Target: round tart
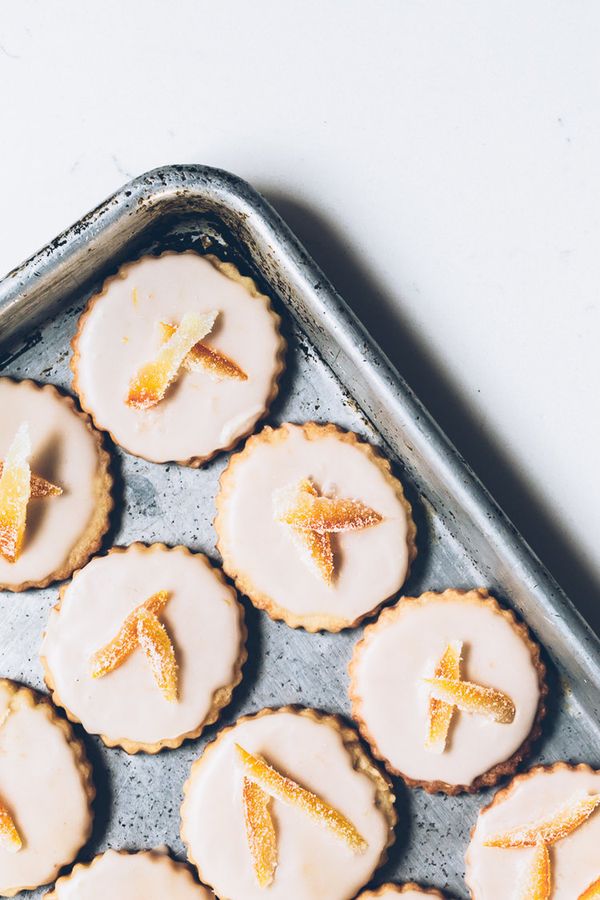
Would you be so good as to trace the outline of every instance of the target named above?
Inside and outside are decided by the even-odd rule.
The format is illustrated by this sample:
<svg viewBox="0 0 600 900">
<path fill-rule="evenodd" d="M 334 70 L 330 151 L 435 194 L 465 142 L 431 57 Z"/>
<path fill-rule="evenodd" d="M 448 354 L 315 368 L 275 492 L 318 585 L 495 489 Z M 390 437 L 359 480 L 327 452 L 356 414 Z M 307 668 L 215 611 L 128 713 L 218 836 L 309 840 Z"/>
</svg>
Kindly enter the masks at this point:
<svg viewBox="0 0 600 900">
<path fill-rule="evenodd" d="M 549 767 L 537 767 L 515 778 L 508 786 L 497 793 L 490 804 L 480 811 L 466 855 L 466 880 L 474 900 L 504 900 L 510 891 L 510 897 L 561 900 L 591 900 L 600 896 L 600 773 L 585 765 L 572 766 L 565 763 L 558 763 Z"/>
<path fill-rule="evenodd" d="M 185 547 L 168 548 L 160 543 L 148 546 L 138 543 L 125 548 L 115 548 L 103 557 L 95 558 L 61 590 L 60 602 L 51 613 L 41 652 L 46 681 L 57 703 L 64 707 L 70 719 L 81 723 L 88 733 L 99 734 L 108 746 L 120 746 L 131 754 L 140 751 L 155 753 L 165 747 L 177 747 L 187 738 L 194 738 L 218 718 L 220 710 L 229 703 L 234 688 L 241 680 L 241 669 L 246 659 L 243 612 L 234 590 L 226 584 L 220 572 L 201 554 L 193 554 Z"/>
<path fill-rule="evenodd" d="M 240 274 L 233 264 L 189 251 L 144 257 L 121 268 L 88 303 L 73 343 L 74 388 L 98 427 L 110 432 L 113 439 L 129 452 L 153 462 L 177 461 L 186 465 L 198 466 L 221 450 L 229 449 L 242 437 L 250 433 L 278 392 L 277 380 L 283 368 L 284 343 L 279 330 L 280 319 L 272 309 L 269 298 L 259 292 L 253 280 Z"/>
<path fill-rule="evenodd" d="M 109 458 L 102 446 L 101 437 L 93 428 L 88 417 L 80 412 L 71 398 L 62 394 L 52 385 L 40 385 L 30 380 L 18 382 L 8 378 L 0 378 L 0 460 L 2 467 L 0 478 L 0 590 L 20 591 L 33 587 L 44 587 L 53 581 L 66 578 L 98 549 L 109 525 L 112 479 L 109 473 Z"/>
<path fill-rule="evenodd" d="M 70 726 L 57 716 L 47 699 L 27 688 L 5 679 L 0 679 L 0 896 L 9 897 L 53 881 L 60 869 L 71 862 L 90 836 L 92 824 L 91 804 L 94 796 L 90 768 L 82 745 L 74 736 Z"/>
<path fill-rule="evenodd" d="M 407 576 L 411 561 L 416 554 L 414 522 L 400 482 L 392 475 L 390 465 L 373 447 L 334 425 L 286 424 L 276 429 L 268 427 L 248 440 L 243 450 L 232 457 L 221 478 L 215 523 L 224 569 L 256 606 L 291 626 L 317 630 L 337 631 L 355 625 L 398 591 Z"/>
<path fill-rule="evenodd" d="M 444 896 L 441 892 L 433 888 L 424 888 L 412 882 L 404 884 L 385 884 L 374 890 L 362 892 L 356 900 L 371 900 L 395 897 L 402 895 L 403 900 L 420 900 L 420 898 L 437 898 L 437 900 L 443 900 Z"/>
<path fill-rule="evenodd" d="M 258 900 L 267 894 L 275 900 L 313 900 L 316 896 L 333 900 L 349 900 L 368 881 L 394 839 L 395 814 L 391 786 L 363 750 L 354 731 L 334 717 L 287 707 L 240 719 L 233 727 L 225 729 L 194 764 L 185 787 L 182 811 L 182 837 L 202 881 L 210 885 L 218 896 L 233 900 Z"/>
<path fill-rule="evenodd" d="M 196 883 L 188 867 L 173 860 L 162 851 L 118 852 L 110 850 L 98 856 L 89 864 L 76 866 L 69 875 L 58 880 L 53 891 L 46 895 L 46 900 L 107 900 L 123 898 L 150 900 L 210 900 L 212 893 Z"/>
<path fill-rule="evenodd" d="M 473 792 L 513 772 L 539 734 L 546 692 L 545 673 L 538 646 L 532 641 L 527 630 L 484 589 L 466 591 L 448 590 L 441 594 L 429 592 L 417 598 L 404 597 L 365 630 L 363 639 L 357 644 L 350 664 L 352 713 L 375 755 L 384 761 L 389 771 L 402 777 L 409 785 L 454 794 L 464 791 Z"/>
</svg>

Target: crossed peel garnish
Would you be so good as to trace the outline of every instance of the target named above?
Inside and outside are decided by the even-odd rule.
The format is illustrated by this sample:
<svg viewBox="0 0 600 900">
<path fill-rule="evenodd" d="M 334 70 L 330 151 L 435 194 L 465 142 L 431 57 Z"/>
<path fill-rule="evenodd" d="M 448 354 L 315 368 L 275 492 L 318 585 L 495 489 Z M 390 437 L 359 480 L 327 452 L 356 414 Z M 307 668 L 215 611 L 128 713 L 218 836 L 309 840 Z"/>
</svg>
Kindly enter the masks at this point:
<svg viewBox="0 0 600 900">
<path fill-rule="evenodd" d="M 548 846 L 542 840 L 535 844 L 535 849 L 530 863 L 526 870 L 525 875 L 519 896 L 521 900 L 550 900 L 552 889 L 551 862 Z"/>
<path fill-rule="evenodd" d="M 448 644 L 436 668 L 434 678 L 424 679 L 430 689 L 428 716 L 428 731 L 426 739 L 426 747 L 433 752 L 441 753 L 445 750 L 448 732 L 455 709 L 488 717 L 499 723 L 510 724 L 515 718 L 515 706 L 510 697 L 497 689 L 483 686 L 461 679 L 460 670 L 462 643 L 456 641 Z"/>
<path fill-rule="evenodd" d="M 0 849 L 13 853 L 18 852 L 22 846 L 22 840 L 11 816 L 7 809 L 0 802 Z"/>
<path fill-rule="evenodd" d="M 249 376 L 232 359 L 199 340 L 191 349 L 185 358 L 183 363 L 184 367 L 191 371 L 201 369 L 206 371 L 218 378 L 226 378 L 246 381 Z M 163 340 L 169 340 L 177 329 L 170 323 L 161 322 L 160 327 Z"/>
<path fill-rule="evenodd" d="M 315 794 L 300 786 L 290 778 L 282 775 L 274 768 L 236 743 L 235 748 L 238 760 L 244 773 L 243 801 L 247 836 L 258 884 L 265 887 L 272 882 L 277 861 L 277 845 L 275 832 L 268 808 L 268 799 L 273 798 L 301 810 L 314 821 L 330 830 L 336 837 L 345 842 L 354 853 L 363 853 L 369 845 L 349 820 Z M 247 788 L 248 781 L 252 783 L 258 790 Z"/>
<path fill-rule="evenodd" d="M 170 338 L 162 345 L 155 358 L 141 367 L 130 383 L 126 404 L 139 409 L 149 409 L 163 399 L 169 386 L 178 376 L 183 364 L 193 347 L 211 331 L 217 318 L 218 312 L 212 311 L 205 314 L 188 313 L 184 315 L 179 326 L 175 330 Z"/>
<path fill-rule="evenodd" d="M 168 601 L 170 594 L 166 591 L 159 591 L 138 606 L 126 617 L 117 635 L 107 644 L 92 656 L 92 677 L 97 678 L 103 677 L 117 668 L 138 648 L 143 651 L 150 665 L 155 681 L 167 700 L 174 703 L 177 699 L 177 666 L 174 649 L 167 632 L 158 617 Z"/>
<path fill-rule="evenodd" d="M 0 554 L 11 563 L 16 561 L 21 551 L 25 533 L 27 509 L 31 494 L 31 472 L 29 464 L 29 458 L 31 454 L 31 445 L 28 426 L 24 422 L 19 428 L 8 450 L 0 479 Z"/>
<path fill-rule="evenodd" d="M 295 538 L 307 554 L 312 564 L 328 585 L 334 577 L 334 566 L 331 534 L 363 529 L 379 524 L 384 519 L 381 515 L 359 500 L 333 498 L 320 495 L 313 483 L 308 479 L 304 479 L 292 490 L 288 489 L 279 495 L 276 511 L 276 516 L 280 522 L 291 527 Z"/>
</svg>

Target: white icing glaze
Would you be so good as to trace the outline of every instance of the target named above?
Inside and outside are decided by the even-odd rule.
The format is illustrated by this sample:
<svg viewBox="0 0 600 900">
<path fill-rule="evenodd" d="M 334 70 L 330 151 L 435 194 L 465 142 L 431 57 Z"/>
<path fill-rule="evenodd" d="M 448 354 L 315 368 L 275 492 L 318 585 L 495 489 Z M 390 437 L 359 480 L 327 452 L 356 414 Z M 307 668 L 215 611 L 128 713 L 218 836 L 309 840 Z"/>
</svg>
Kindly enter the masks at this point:
<svg viewBox="0 0 600 900">
<path fill-rule="evenodd" d="M 28 422 L 32 448 L 30 463 L 32 472 L 53 482 L 64 490 L 61 496 L 29 501 L 24 548 L 17 561 L 12 564 L 0 556 L 0 583 L 14 585 L 31 581 L 41 581 L 64 563 L 90 523 L 97 502 L 98 454 L 96 440 L 81 417 L 76 414 L 59 394 L 52 390 L 41 390 L 30 382 L 15 382 L 3 377 L 0 381 L 0 460 L 4 457 L 21 422 Z"/>
<path fill-rule="evenodd" d="M 175 863 L 166 856 L 156 852 L 120 853 L 110 850 L 93 860 L 92 866 L 77 866 L 72 874 L 58 882 L 54 892 L 48 896 L 55 900 L 128 900 L 209 900 L 213 895 L 203 887 L 195 883 L 188 868 L 184 865 Z"/>
<path fill-rule="evenodd" d="M 520 882 L 531 860 L 532 849 L 504 849 L 483 847 L 486 838 L 524 824 L 533 824 L 570 802 L 587 794 L 600 793 L 600 773 L 583 770 L 558 769 L 542 771 L 526 778 L 517 778 L 504 799 L 480 813 L 466 857 L 467 880 L 475 900 L 505 900 Z M 551 848 L 552 900 L 575 900 L 600 874 L 600 811 L 596 810 L 586 822 Z"/>
<path fill-rule="evenodd" d="M 211 885 L 219 896 L 234 900 L 278 900 L 349 900 L 370 877 L 387 842 L 388 824 L 385 815 L 375 807 L 375 785 L 369 777 L 353 769 L 351 757 L 344 745 L 339 732 L 329 725 L 306 717 L 283 711 L 240 722 L 207 749 L 205 758 L 193 771 L 186 788 L 186 799 L 182 812 L 183 831 L 191 859 L 197 864 L 202 880 Z M 336 808 L 354 824 L 369 845 L 364 854 L 354 855 L 345 843 L 297 809 L 276 801 L 272 801 L 271 810 L 278 837 L 278 864 L 272 885 L 266 889 L 257 887 L 246 837 L 241 799 L 243 776 L 237 763 L 234 746 L 236 742 L 252 753 L 261 755 L 280 771 L 315 793 Z"/>
<path fill-rule="evenodd" d="M 281 439 L 274 441 L 253 441 L 240 458 L 234 457 L 233 488 L 228 481 L 228 495 L 221 504 L 216 524 L 221 544 L 225 547 L 224 567 L 241 574 L 245 583 L 252 586 L 251 593 L 266 595 L 279 606 L 299 617 L 327 616 L 339 622 L 350 624 L 396 592 L 404 581 L 408 569 L 407 514 L 392 485 L 378 466 L 357 447 L 327 432 L 317 439 L 308 440 L 302 428 L 288 425 L 277 431 Z M 276 509 L 279 492 L 309 477 L 321 493 L 348 499 L 359 499 L 384 517 L 384 521 L 370 528 L 333 535 L 335 576 L 330 586 L 307 564 L 290 527 L 277 520 Z"/>
<path fill-rule="evenodd" d="M 46 704 L 30 705 L 28 695 L 24 690 L 12 695 L 5 682 L 0 683 L 0 799 L 12 816 L 23 842 L 21 850 L 14 854 L 0 848 L 0 894 L 22 887 L 32 887 L 52 881 L 59 869 L 73 859 L 87 838 L 91 822 L 88 798 L 73 751 L 63 731 L 52 722 Z"/>
<path fill-rule="evenodd" d="M 233 682 L 241 652 L 242 629 L 239 604 L 232 589 L 224 583 L 202 555 L 192 555 L 182 548 L 169 549 L 156 545 L 150 553 L 140 545 L 133 545 L 125 552 L 116 552 L 93 560 L 75 576 L 65 590 L 59 611 L 52 610 L 41 650 L 61 703 L 77 717 L 89 733 L 99 733 L 114 741 L 121 739 L 148 744 L 177 737 L 195 730 L 205 719 L 211 709 L 215 692 Z M 171 596 L 160 616 L 173 642 L 179 667 L 178 703 L 168 702 L 157 687 L 144 654 L 138 649 L 117 669 L 101 678 L 91 678 L 90 657 L 117 634 L 125 618 L 133 609 L 159 590 L 169 591 Z"/>
<path fill-rule="evenodd" d="M 488 603 L 473 592 L 462 598 L 454 594 L 452 600 L 439 594 L 428 600 L 406 598 L 400 601 L 391 618 L 384 611 L 382 619 L 367 631 L 365 642 L 358 645 L 354 662 L 353 692 L 355 696 L 355 711 L 364 722 L 379 754 L 390 762 L 394 769 L 415 780 L 445 782 L 452 785 L 468 785 L 477 777 L 511 756 L 528 736 L 535 718 L 539 699 L 538 676 L 528 647 L 510 623 Z M 455 711 L 445 751 L 439 754 L 427 750 L 425 746 L 429 694 L 424 679 L 432 676 L 448 642 L 457 640 L 463 642 L 461 678 L 504 691 L 517 706 L 513 724 L 499 724 L 483 716 Z"/>
<path fill-rule="evenodd" d="M 252 297 L 243 284 L 222 274 L 206 259 L 192 251 L 145 258 L 123 268 L 118 276 L 108 282 L 105 294 L 95 300 L 78 336 L 77 385 L 84 407 L 90 411 L 99 427 L 111 432 L 116 441 L 132 453 L 157 462 L 208 456 L 218 449 L 228 447 L 238 437 L 249 432 L 264 411 L 271 392 L 281 346 L 276 320 L 264 297 Z M 216 379 L 208 372 L 183 370 L 162 401 L 147 411 L 133 408 L 125 403 L 130 382 L 142 365 L 153 359 L 161 345 L 160 322 L 178 324 L 186 312 L 206 313 L 213 309 L 219 313 L 215 328 L 204 342 L 230 357 L 245 371 L 249 380 Z"/>
</svg>

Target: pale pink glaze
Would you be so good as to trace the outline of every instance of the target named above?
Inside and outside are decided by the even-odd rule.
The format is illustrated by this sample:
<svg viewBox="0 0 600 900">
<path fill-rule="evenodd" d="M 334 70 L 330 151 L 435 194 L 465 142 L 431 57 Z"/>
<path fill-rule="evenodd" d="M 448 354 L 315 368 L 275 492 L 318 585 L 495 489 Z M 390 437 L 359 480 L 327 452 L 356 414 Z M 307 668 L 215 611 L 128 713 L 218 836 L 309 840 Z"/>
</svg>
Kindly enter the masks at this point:
<svg viewBox="0 0 600 900">
<path fill-rule="evenodd" d="M 356 655 L 353 685 L 358 711 L 380 755 L 389 761 L 396 770 L 414 780 L 441 781 L 454 785 L 469 785 L 475 778 L 511 756 L 528 736 L 535 718 L 539 699 L 538 675 L 529 648 L 509 622 L 488 603 L 456 600 L 431 600 L 424 602 L 400 600 L 400 615 L 375 625 Z M 424 679 L 431 677 L 447 645 L 452 641 L 463 641 L 462 678 L 503 691 L 512 699 L 517 709 L 513 724 L 500 724 L 483 716 L 455 711 L 445 752 L 437 754 L 426 749 L 429 690 Z"/>
<path fill-rule="evenodd" d="M 108 281 L 105 294 L 95 301 L 78 336 L 77 386 L 85 408 L 89 410 L 98 426 L 110 432 L 128 451 L 156 462 L 208 456 L 249 431 L 264 411 L 271 394 L 282 342 L 266 297 L 253 297 L 243 284 L 224 275 L 206 259 L 192 251 L 144 258 L 123 268 L 117 277 Z M 154 358 L 161 345 L 160 322 L 177 325 L 187 312 L 206 313 L 214 310 L 219 313 L 215 326 L 204 342 L 230 357 L 248 375 L 248 380 L 218 379 L 205 371 L 183 371 L 160 403 L 148 410 L 134 409 L 126 403 L 130 382 L 141 366 Z"/>
<path fill-rule="evenodd" d="M 199 885 L 195 884 L 190 872 L 186 866 L 175 863 L 166 856 L 156 852 L 120 853 L 110 850 L 94 860 L 91 866 L 78 866 L 70 876 L 60 880 L 50 897 L 54 900 L 190 900 L 208 900 L 214 895 Z"/>
<path fill-rule="evenodd" d="M 279 712 L 240 723 L 208 749 L 206 759 L 191 773 L 182 814 L 182 826 L 190 857 L 197 864 L 202 880 L 211 885 L 218 896 L 234 900 L 349 900 L 370 877 L 387 842 L 388 824 L 385 815 L 375 807 L 376 792 L 373 780 L 356 771 L 339 733 L 329 725 L 287 712 Z M 354 824 L 369 845 L 365 853 L 356 855 L 340 839 L 295 808 L 274 800 L 271 809 L 277 831 L 279 860 L 272 886 L 260 889 L 255 879 L 246 837 L 241 797 L 243 775 L 236 760 L 234 746 L 236 742 L 252 753 L 261 755 L 278 769 L 334 806 Z"/>
<path fill-rule="evenodd" d="M 150 552 L 139 545 L 134 545 L 125 553 L 116 552 L 93 560 L 74 576 L 64 593 L 59 611 L 52 610 L 41 650 L 61 703 L 79 719 L 88 732 L 102 734 L 113 740 L 122 739 L 148 744 L 175 737 L 194 730 L 202 723 L 211 709 L 215 691 L 232 683 L 242 649 L 242 630 L 239 604 L 232 589 L 226 585 L 202 555 L 192 555 L 181 548 L 171 549 L 156 547 Z M 133 609 L 159 590 L 169 591 L 171 596 L 160 617 L 171 637 L 179 667 L 179 702 L 168 702 L 157 687 L 144 654 L 138 649 L 117 669 L 101 678 L 91 678 L 92 655 L 117 634 L 124 620 Z"/>
<path fill-rule="evenodd" d="M 4 684 L 0 684 L 0 800 L 12 816 L 23 842 L 21 850 L 14 854 L 0 848 L 0 894 L 23 886 L 37 886 L 51 881 L 61 867 L 73 859 L 86 839 L 91 819 L 88 797 L 73 751 L 63 731 L 52 722 L 44 705 L 32 706 L 25 699 L 27 695 L 23 692 L 12 695 Z"/>
<path fill-rule="evenodd" d="M 97 442 L 85 423 L 57 393 L 51 390 L 41 390 L 30 382 L 15 382 L 3 377 L 0 381 L 0 459 L 4 458 L 19 426 L 26 421 L 28 425 L 32 449 L 30 464 L 32 472 L 51 481 L 63 489 L 62 496 L 30 500 L 24 545 L 17 562 L 11 563 L 0 556 L 0 583 L 15 585 L 30 581 L 41 581 L 64 563 L 92 519 L 97 498 L 98 456 Z"/>
<path fill-rule="evenodd" d="M 583 770 L 556 769 L 537 773 L 526 779 L 518 779 L 505 799 L 480 813 L 466 857 L 466 878 L 475 900 L 505 900 L 519 896 L 516 892 L 531 861 L 532 849 L 502 849 L 482 846 L 487 838 L 524 824 L 532 824 L 552 814 L 565 805 L 588 794 L 600 793 L 600 773 Z M 600 809 L 596 808 L 586 823 L 551 847 L 552 900 L 576 900 L 583 891 L 600 876 Z"/>
<path fill-rule="evenodd" d="M 326 616 L 349 623 L 375 607 L 398 590 L 405 579 L 408 567 L 407 513 L 393 486 L 378 466 L 357 447 L 330 434 L 310 441 L 300 427 L 284 426 L 281 440 L 255 442 L 235 464 L 228 486 L 228 495 L 221 504 L 217 524 L 220 539 L 227 548 L 225 566 L 236 570 L 255 592 L 266 595 L 277 604 L 297 616 Z M 359 499 L 384 517 L 380 524 L 365 529 L 333 535 L 335 574 L 333 583 L 329 586 L 309 563 L 294 537 L 293 529 L 278 520 L 282 492 L 307 478 L 312 480 L 320 493 L 347 499 Z"/>
</svg>

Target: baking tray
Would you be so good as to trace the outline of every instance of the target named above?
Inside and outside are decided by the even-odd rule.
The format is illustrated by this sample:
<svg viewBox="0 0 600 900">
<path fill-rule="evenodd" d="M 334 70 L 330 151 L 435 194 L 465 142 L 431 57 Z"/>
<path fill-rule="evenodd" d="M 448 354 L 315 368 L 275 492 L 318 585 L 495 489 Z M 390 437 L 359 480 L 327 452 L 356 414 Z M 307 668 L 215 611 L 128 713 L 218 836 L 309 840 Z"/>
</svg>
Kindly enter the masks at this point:
<svg viewBox="0 0 600 900">
<path fill-rule="evenodd" d="M 269 421 L 333 421 L 378 444 L 395 463 L 414 505 L 419 533 L 419 555 L 405 590 L 412 594 L 431 588 L 486 586 L 524 618 L 544 646 L 550 666 L 551 709 L 534 761 L 573 760 L 600 765 L 600 644 L 557 585 L 275 211 L 251 186 L 229 173 L 201 166 L 174 166 L 157 169 L 135 179 L 0 282 L 0 372 L 18 378 L 31 377 L 70 389 L 69 344 L 78 316 L 92 290 L 122 262 L 143 252 L 197 247 L 231 259 L 255 277 L 284 313 L 285 331 L 290 344 L 282 390 L 269 415 Z M 85 860 L 108 847 L 145 848 L 166 845 L 184 859 L 178 828 L 182 788 L 192 762 L 219 728 L 209 728 L 202 739 L 152 757 L 105 749 L 98 739 L 83 735 L 94 768 L 98 794 L 94 834 L 80 857 Z M 246 602 L 250 654 L 243 682 L 219 724 L 266 706 L 299 703 L 348 716 L 347 662 L 362 629 L 342 633 L 309 635 L 272 621 Z M 217 560 L 212 523 L 218 478 L 227 460 L 224 454 L 201 470 L 149 463 L 116 450 L 118 513 L 108 542 L 127 543 L 136 540 L 183 543 Z M 375 881 L 413 879 L 448 890 L 455 897 L 467 897 L 463 876 L 464 849 L 479 807 L 488 800 L 489 792 L 455 798 L 409 790 L 396 780 L 399 820 L 397 841 Z M 38 653 L 42 632 L 58 590 L 54 587 L 18 595 L 0 593 L 0 674 L 44 689 Z"/>
</svg>

